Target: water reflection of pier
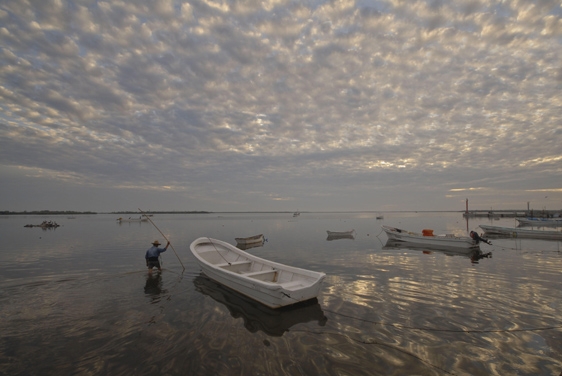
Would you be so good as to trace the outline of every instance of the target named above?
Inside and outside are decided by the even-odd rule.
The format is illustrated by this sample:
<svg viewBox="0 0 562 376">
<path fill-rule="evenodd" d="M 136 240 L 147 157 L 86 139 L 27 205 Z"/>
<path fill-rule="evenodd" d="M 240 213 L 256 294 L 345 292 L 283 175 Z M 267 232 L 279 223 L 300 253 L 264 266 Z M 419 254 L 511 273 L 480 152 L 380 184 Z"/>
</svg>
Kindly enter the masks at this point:
<svg viewBox="0 0 562 376">
<path fill-rule="evenodd" d="M 269 335 L 280 337 L 293 326 L 300 323 L 304 323 L 312 321 L 317 321 L 319 326 L 324 326 L 327 321 L 327 317 L 325 316 L 317 299 L 313 299 L 293 305 L 276 309 L 272 309 L 254 301 L 237 292 L 210 279 L 202 273 L 193 280 L 197 291 L 208 296 L 227 307 L 232 317 L 243 319 L 245 328 L 252 333 L 254 333 L 260 330 Z"/>
</svg>

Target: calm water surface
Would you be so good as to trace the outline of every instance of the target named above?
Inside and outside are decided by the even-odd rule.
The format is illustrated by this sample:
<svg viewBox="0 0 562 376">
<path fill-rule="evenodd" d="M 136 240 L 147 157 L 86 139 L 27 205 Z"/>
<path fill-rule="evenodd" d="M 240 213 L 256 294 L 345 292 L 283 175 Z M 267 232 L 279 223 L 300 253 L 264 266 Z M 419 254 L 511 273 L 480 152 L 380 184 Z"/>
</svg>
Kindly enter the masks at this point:
<svg viewBox="0 0 562 376">
<path fill-rule="evenodd" d="M 533 240 L 493 239 L 493 245 L 482 245 L 482 251 L 492 256 L 475 261 L 468 256 L 429 250 L 385 247 L 387 239 L 379 225 L 386 224 L 414 231 L 430 228 L 436 233 L 466 234 L 467 228 L 480 231 L 478 223 L 492 223 L 487 219 L 473 219 L 467 224 L 460 213 L 385 213 L 384 220 L 376 220 L 373 213 L 304 213 L 295 220 L 290 214 L 212 214 L 204 215 L 156 215 L 152 219 L 171 241 L 177 256 L 171 248 L 163 255 L 164 271 L 149 276 L 145 269 L 144 253 L 154 239 L 165 240 L 150 223 L 115 223 L 115 214 L 68 217 L 16 216 L 0 217 L 0 318 L 0 375 L 132 375 L 559 375 L 562 371 L 562 242 Z M 319 300 L 279 310 L 266 309 L 202 276 L 188 245 L 197 237 L 208 236 L 235 243 L 234 238 L 255 235 L 263 232 L 268 240 L 263 247 L 253 248 L 247 252 L 278 262 L 327 273 Z M 356 239 L 327 240 L 326 230 L 342 231 L 356 229 Z M 24 228 L 25 224 L 38 224 L 45 220 L 55 220 L 62 226 L 56 229 Z M 515 227 L 514 219 L 499 219 L 492 224 Z"/>
</svg>

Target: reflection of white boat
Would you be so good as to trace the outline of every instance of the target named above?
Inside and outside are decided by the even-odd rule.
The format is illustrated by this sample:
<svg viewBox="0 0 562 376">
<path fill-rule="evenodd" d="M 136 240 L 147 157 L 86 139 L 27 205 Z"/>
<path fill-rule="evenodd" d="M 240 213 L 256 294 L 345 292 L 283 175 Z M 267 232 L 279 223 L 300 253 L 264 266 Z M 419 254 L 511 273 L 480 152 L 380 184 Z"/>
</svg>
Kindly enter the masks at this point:
<svg viewBox="0 0 562 376">
<path fill-rule="evenodd" d="M 197 291 L 209 296 L 216 301 L 226 306 L 233 318 L 243 318 L 245 328 L 252 333 L 254 333 L 260 330 L 271 336 L 281 336 L 293 326 L 302 323 L 313 321 L 317 321 L 319 326 L 324 326 L 327 320 L 317 299 L 313 299 L 290 306 L 277 309 L 273 309 L 258 303 L 235 291 L 210 279 L 202 273 L 195 278 L 193 282 Z"/>
<path fill-rule="evenodd" d="M 149 220 L 145 217 L 133 218 L 121 218 L 121 217 L 116 220 L 116 221 L 120 223 L 127 222 L 146 222 Z"/>
<path fill-rule="evenodd" d="M 478 226 L 484 230 L 486 234 L 517 238 L 542 239 L 558 240 L 562 240 L 562 231 L 558 231 L 536 230 L 519 228 L 505 227 L 485 225 L 480 225 Z"/>
<path fill-rule="evenodd" d="M 342 239 L 349 239 L 353 240 L 355 239 L 355 235 L 353 234 L 349 234 L 351 235 L 328 235 L 326 240 L 329 241 L 337 240 Z"/>
<path fill-rule="evenodd" d="M 355 231 L 353 228 L 352 230 L 339 232 L 331 231 L 327 231 L 328 236 L 353 236 L 355 235 Z"/>
<path fill-rule="evenodd" d="M 343 239 L 350 239 L 354 240 L 355 238 L 355 230 L 348 230 L 350 231 L 337 232 L 331 231 L 327 231 L 328 236 L 326 240 L 330 241 L 334 240 Z"/>
<path fill-rule="evenodd" d="M 244 238 L 235 238 L 237 244 L 242 245 L 248 245 L 258 243 L 262 243 L 263 245 L 264 239 L 264 235 L 262 234 Z"/>
<path fill-rule="evenodd" d="M 452 234 L 440 235 L 433 235 L 433 231 L 428 229 L 423 230 L 421 234 L 383 225 L 382 228 L 390 239 L 396 241 L 416 244 L 436 246 L 460 248 L 473 249 L 479 249 L 479 243 L 475 240 L 469 237 L 463 237 Z"/>
<path fill-rule="evenodd" d="M 411 244 L 388 239 L 382 249 L 408 249 L 421 251 L 425 254 L 430 254 L 433 252 L 437 252 L 442 253 L 448 256 L 462 256 L 470 258 L 474 263 L 483 258 L 491 258 L 492 256 L 491 252 L 484 253 L 478 248 L 466 248 L 450 247 L 439 245 L 429 245 Z"/>
<path fill-rule="evenodd" d="M 245 252 L 223 241 L 202 237 L 193 241 L 190 246 L 191 251 L 196 258 L 200 267 L 208 277 L 242 294 L 271 308 L 277 308 L 316 298 L 326 274 L 298 268 L 263 259 Z"/>
<path fill-rule="evenodd" d="M 516 219 L 522 227 L 523 226 L 534 226 L 536 227 L 547 226 L 562 227 L 562 218 L 516 218 Z"/>
</svg>

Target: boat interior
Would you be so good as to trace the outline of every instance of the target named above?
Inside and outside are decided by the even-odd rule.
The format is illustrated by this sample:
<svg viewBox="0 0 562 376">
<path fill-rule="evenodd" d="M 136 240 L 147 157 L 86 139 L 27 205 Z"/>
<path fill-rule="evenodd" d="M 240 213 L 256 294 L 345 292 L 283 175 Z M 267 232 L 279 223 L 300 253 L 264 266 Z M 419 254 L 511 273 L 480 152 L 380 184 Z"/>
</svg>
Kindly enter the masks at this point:
<svg viewBox="0 0 562 376">
<path fill-rule="evenodd" d="M 270 265 L 244 257 L 244 256 L 225 248 L 216 245 L 216 250 L 215 247 L 198 253 L 204 260 L 216 266 L 228 271 L 240 274 L 246 277 L 272 283 L 277 283 L 288 289 L 294 289 L 309 285 L 315 282 L 314 278 L 282 269 L 277 269 Z"/>
</svg>

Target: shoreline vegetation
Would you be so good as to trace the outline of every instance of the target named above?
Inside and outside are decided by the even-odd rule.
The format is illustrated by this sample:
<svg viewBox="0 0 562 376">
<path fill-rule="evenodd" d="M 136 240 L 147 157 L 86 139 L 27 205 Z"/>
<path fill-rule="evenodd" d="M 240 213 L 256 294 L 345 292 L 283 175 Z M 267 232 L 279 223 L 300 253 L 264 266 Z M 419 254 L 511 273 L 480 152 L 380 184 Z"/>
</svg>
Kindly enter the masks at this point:
<svg viewBox="0 0 562 376">
<path fill-rule="evenodd" d="M 114 214 L 118 215 L 125 214 L 139 214 L 139 211 L 125 211 L 109 212 L 75 211 L 60 211 L 42 210 L 40 211 L 24 211 L 20 212 L 14 211 L 0 211 L 0 215 L 86 215 L 109 214 Z M 200 211 L 146 211 L 143 213 L 150 214 L 209 214 L 212 212 Z"/>
</svg>

